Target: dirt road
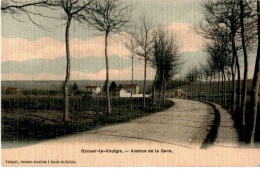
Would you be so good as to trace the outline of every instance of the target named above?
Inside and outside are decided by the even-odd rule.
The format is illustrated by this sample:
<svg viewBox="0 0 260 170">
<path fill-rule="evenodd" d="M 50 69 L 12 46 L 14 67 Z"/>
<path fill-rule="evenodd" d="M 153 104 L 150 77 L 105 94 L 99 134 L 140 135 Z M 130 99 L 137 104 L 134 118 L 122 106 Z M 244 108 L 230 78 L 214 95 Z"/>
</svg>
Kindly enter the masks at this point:
<svg viewBox="0 0 260 170">
<path fill-rule="evenodd" d="M 260 164 L 256 158 L 260 157 L 260 152 L 252 149 L 246 150 L 242 150 L 235 148 L 211 148 L 207 150 L 200 149 L 201 146 L 207 135 L 214 118 L 213 109 L 208 105 L 199 102 L 181 99 L 170 99 L 176 102 L 174 106 L 168 110 L 141 118 L 125 123 L 107 126 L 99 129 L 59 138 L 43 142 L 35 145 L 18 148 L 8 149 L 2 149 L 2 165 L 5 166 L 237 166 L 241 165 L 246 166 L 256 166 Z M 240 160 L 246 158 L 251 161 L 244 162 Z"/>
<path fill-rule="evenodd" d="M 131 121 L 127 123 L 119 124 L 106 127 L 79 134 L 80 138 L 84 138 L 85 141 L 96 142 L 100 141 L 119 142 L 127 142 L 130 140 L 137 140 L 141 143 L 148 141 L 173 145 L 181 146 L 191 148 L 199 148 L 203 142 L 213 122 L 214 116 L 213 111 L 211 107 L 205 104 L 199 102 L 177 99 L 171 99 L 175 103 L 174 107 L 162 112 L 151 115 Z"/>
</svg>

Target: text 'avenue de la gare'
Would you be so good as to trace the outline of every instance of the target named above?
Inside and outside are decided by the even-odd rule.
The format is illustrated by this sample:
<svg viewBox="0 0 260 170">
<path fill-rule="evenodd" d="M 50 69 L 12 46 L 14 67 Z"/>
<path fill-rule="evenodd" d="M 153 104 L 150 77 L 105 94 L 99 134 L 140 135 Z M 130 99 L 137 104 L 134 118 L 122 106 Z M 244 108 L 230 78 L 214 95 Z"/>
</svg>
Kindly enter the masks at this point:
<svg viewBox="0 0 260 170">
<path fill-rule="evenodd" d="M 122 153 L 173 153 L 173 151 L 169 149 L 132 149 L 128 150 L 114 149 L 83 149 L 82 148 L 81 153 L 117 153 L 115 154 Z"/>
</svg>

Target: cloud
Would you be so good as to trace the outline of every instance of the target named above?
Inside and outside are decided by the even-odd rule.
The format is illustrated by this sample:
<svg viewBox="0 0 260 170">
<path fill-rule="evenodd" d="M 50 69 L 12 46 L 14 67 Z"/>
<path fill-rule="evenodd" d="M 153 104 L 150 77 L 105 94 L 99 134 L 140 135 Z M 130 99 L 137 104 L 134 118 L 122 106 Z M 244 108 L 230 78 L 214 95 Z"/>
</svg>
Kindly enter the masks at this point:
<svg viewBox="0 0 260 170">
<path fill-rule="evenodd" d="M 17 61 L 24 61 L 30 59 L 46 59 L 51 60 L 66 55 L 65 50 L 65 42 L 60 42 L 51 38 L 46 37 L 35 41 L 31 41 L 21 38 L 6 38 L 2 37 L 2 56 L 1 61 L 3 62 L 12 60 Z M 76 58 L 89 57 L 89 56 L 102 57 L 104 56 L 104 36 L 98 36 L 91 39 L 86 40 L 76 39 L 71 39 L 70 42 L 71 56 Z M 166 27 L 166 28 L 176 34 L 181 46 L 180 52 L 195 51 L 200 50 L 201 42 L 201 37 L 193 33 L 192 27 L 190 24 L 178 23 L 174 23 L 172 24 Z M 122 37 L 118 34 L 110 35 L 109 41 L 109 45 L 108 50 L 109 55 L 116 55 L 125 58 L 129 56 L 129 52 L 121 41 Z"/>
<path fill-rule="evenodd" d="M 166 27 L 167 30 L 171 32 L 177 36 L 178 42 L 180 46 L 180 52 L 194 52 L 200 50 L 202 46 L 203 40 L 203 38 L 199 35 L 194 32 L 193 27 L 191 24 L 177 23 L 172 23 L 171 25 L 167 26 Z"/>
<path fill-rule="evenodd" d="M 41 73 L 34 75 L 27 75 L 19 73 L 2 73 L 1 76 L 2 76 L 2 80 L 7 80 L 11 81 L 18 80 L 64 80 L 65 78 L 65 74 L 61 75 L 57 75 L 49 73 Z M 96 73 L 91 73 L 89 74 L 83 73 L 77 70 L 71 72 L 71 80 L 105 80 L 106 76 L 106 71 L 107 70 L 103 69 Z M 110 76 L 110 80 L 131 80 L 131 67 L 128 67 L 122 70 L 110 69 L 109 76 Z M 144 76 L 144 69 L 143 64 L 141 65 L 134 66 L 134 80 L 143 80 Z M 155 70 L 149 67 L 147 67 L 147 80 L 153 80 L 154 78 Z"/>
<path fill-rule="evenodd" d="M 21 73 L 27 75 L 34 75 L 42 73 L 47 73 L 59 75 L 65 74 L 66 62 L 66 58 L 64 57 L 60 57 L 55 59 L 50 60 L 44 59 L 32 59 L 24 61 L 10 61 L 2 62 L 2 73 Z M 72 57 L 71 60 L 71 70 L 74 71 L 79 71 L 83 73 L 96 73 L 105 68 L 105 58 L 103 57 L 88 57 L 76 58 Z M 111 69 L 121 70 L 131 66 L 131 59 L 129 58 L 121 58 L 118 56 L 113 55 L 109 57 L 109 65 L 110 69 Z M 138 65 L 142 62 L 139 60 L 134 59 L 134 65 Z"/>
<path fill-rule="evenodd" d="M 51 60 L 62 56 L 66 56 L 65 49 L 65 43 L 57 41 L 51 38 L 43 38 L 35 41 L 31 41 L 21 38 L 2 38 L 2 56 L 1 61 L 3 62 L 12 60 L 17 61 L 24 61 L 30 59 L 47 59 Z M 91 56 L 100 57 L 104 57 L 104 37 L 100 36 L 92 39 L 86 40 L 74 39 L 70 40 L 70 44 L 71 56 L 78 58 Z M 117 41 L 113 41 L 113 36 L 111 36 L 109 40 L 108 55 L 116 55 L 125 58 L 129 56 L 129 51 L 125 48 L 123 44 Z"/>
</svg>

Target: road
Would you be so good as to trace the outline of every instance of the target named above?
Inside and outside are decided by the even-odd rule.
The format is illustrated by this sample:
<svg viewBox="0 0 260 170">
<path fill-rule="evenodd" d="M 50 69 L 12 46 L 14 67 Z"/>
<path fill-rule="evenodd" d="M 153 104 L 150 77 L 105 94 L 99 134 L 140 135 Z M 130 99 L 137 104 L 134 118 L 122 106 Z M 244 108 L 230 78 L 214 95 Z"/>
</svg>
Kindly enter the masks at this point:
<svg viewBox="0 0 260 170">
<path fill-rule="evenodd" d="M 165 111 L 147 116 L 125 123 L 107 126 L 99 129 L 59 138 L 47 141 L 34 145 L 20 148 L 6 149 L 2 149 L 2 165 L 8 166 L 237 166 L 241 165 L 246 166 L 256 166 L 260 164 L 256 159 L 260 156 L 259 152 L 250 151 L 233 148 L 224 147 L 220 149 L 212 148 L 204 150 L 200 148 L 209 131 L 214 119 L 213 109 L 208 105 L 195 101 L 180 99 L 170 99 L 176 104 L 172 107 Z M 53 163 L 30 163 L 30 160 L 43 161 L 53 161 Z M 18 163 L 8 164 L 5 160 L 17 160 Z M 60 160 L 74 161 L 78 163 L 61 163 Z M 252 161 L 243 162 L 239 159 L 249 159 Z M 27 160 L 29 163 L 20 163 Z"/>
<path fill-rule="evenodd" d="M 95 130 L 94 130 L 77 135 L 87 141 L 93 142 L 98 141 L 123 142 L 127 142 L 130 140 L 138 140 L 142 143 L 143 142 L 150 141 L 154 142 L 180 146 L 191 148 L 199 148 L 205 139 L 212 124 L 214 118 L 213 109 L 209 106 L 205 104 L 199 102 L 179 99 L 170 99 L 175 103 L 174 107 L 162 112 L 154 114 L 131 121 L 127 123 L 120 124 L 109 126 Z"/>
</svg>

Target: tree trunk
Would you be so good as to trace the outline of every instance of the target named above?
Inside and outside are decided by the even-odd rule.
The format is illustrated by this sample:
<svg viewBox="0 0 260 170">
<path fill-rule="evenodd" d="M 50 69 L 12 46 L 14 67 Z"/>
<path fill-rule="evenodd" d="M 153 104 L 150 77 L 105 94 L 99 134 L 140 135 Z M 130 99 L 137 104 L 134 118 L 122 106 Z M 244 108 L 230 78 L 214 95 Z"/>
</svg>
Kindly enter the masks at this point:
<svg viewBox="0 0 260 170">
<path fill-rule="evenodd" d="M 155 96 L 156 84 L 158 72 L 157 70 L 155 76 L 153 86 L 152 100 L 152 104 L 155 105 L 156 103 Z"/>
<path fill-rule="evenodd" d="M 218 102 L 220 105 L 220 71 L 218 74 Z"/>
<path fill-rule="evenodd" d="M 215 73 L 213 73 L 213 92 L 212 101 L 214 104 L 215 100 Z"/>
<path fill-rule="evenodd" d="M 227 104 L 226 99 L 227 101 L 226 96 L 226 77 L 225 73 L 223 73 L 224 83 L 224 104 L 225 108 Z"/>
<path fill-rule="evenodd" d="M 257 109 L 258 97 L 260 81 L 260 34 L 259 36 L 260 30 L 260 3 L 258 0 L 257 3 L 258 21 L 258 45 L 257 54 L 256 58 L 255 69 L 252 86 L 251 97 L 250 104 L 250 108 L 253 110 L 249 113 L 251 113 L 253 118 L 251 134 L 250 142 L 251 146 L 254 146 L 255 134 L 256 127 L 257 113 Z"/>
<path fill-rule="evenodd" d="M 190 98 L 192 99 L 193 98 L 192 87 L 192 82 L 190 82 Z"/>
<path fill-rule="evenodd" d="M 161 91 L 163 90 L 164 84 L 164 73 L 161 78 L 161 83 L 159 93 L 159 103 L 158 103 L 160 107 L 161 101 Z"/>
<path fill-rule="evenodd" d="M 133 98 L 132 100 L 133 92 L 133 75 L 134 77 L 133 73 L 134 75 L 133 71 L 134 73 L 133 63 L 133 59 L 134 55 L 132 55 L 132 80 L 131 93 L 130 105 L 130 109 L 133 110 Z"/>
<path fill-rule="evenodd" d="M 241 28 L 241 32 L 242 44 L 244 56 L 244 75 L 242 91 L 242 96 L 241 107 L 240 111 L 242 115 L 242 125 L 245 126 L 245 110 L 246 106 L 247 92 L 247 88 L 248 70 L 248 60 L 247 51 L 245 43 L 244 30 L 244 9 L 243 0 L 240 0 L 240 5 L 241 13 L 240 11 Z"/>
<path fill-rule="evenodd" d="M 232 114 L 235 110 L 235 87 L 236 89 L 235 80 L 235 73 L 234 68 L 235 62 L 237 58 L 237 54 L 235 40 L 235 34 L 233 30 L 230 31 L 232 32 L 231 35 L 232 51 L 233 54 L 232 59 L 231 72 L 232 70 L 232 93 L 231 104 L 231 108 Z"/>
<path fill-rule="evenodd" d="M 66 76 L 64 84 L 64 94 L 63 98 L 64 102 L 63 119 L 64 123 L 65 122 L 69 120 L 69 89 L 70 73 L 70 49 L 69 36 L 69 32 L 71 21 L 72 20 L 71 16 L 68 16 L 66 27 L 65 34 L 66 51 L 67 66 L 66 67 Z"/>
<path fill-rule="evenodd" d="M 201 99 L 201 95 L 202 85 L 201 83 L 202 79 L 200 76 L 199 81 L 199 99 Z"/>
<path fill-rule="evenodd" d="M 163 86 L 164 84 L 163 93 L 163 104 L 165 104 L 165 100 L 166 90 L 166 82 L 164 78 L 163 80 Z"/>
<path fill-rule="evenodd" d="M 205 100 L 208 101 L 207 98 L 207 94 L 206 89 L 207 91 L 209 87 L 208 86 L 208 76 L 206 79 L 206 85 L 204 89 L 205 89 L 205 94 L 204 92 L 205 96 Z"/>
<path fill-rule="evenodd" d="M 196 78 L 196 89 L 197 101 L 199 98 L 199 89 L 198 82 L 198 78 Z"/>
<path fill-rule="evenodd" d="M 221 78 L 222 81 L 222 104 L 224 107 L 224 75 L 223 72 L 221 77 L 222 79 Z"/>
<path fill-rule="evenodd" d="M 208 94 L 209 92 L 209 100 L 211 103 L 211 94 L 212 80 L 212 73 L 210 77 L 210 83 L 209 90 Z"/>
<path fill-rule="evenodd" d="M 106 32 L 105 37 L 105 51 L 106 67 L 106 107 L 107 115 L 109 116 L 111 113 L 110 96 L 109 91 L 109 63 L 107 50 L 108 42 L 108 32 Z"/>
<path fill-rule="evenodd" d="M 230 74 L 228 74 L 228 91 L 227 89 L 228 93 L 228 98 L 232 96 L 230 94 L 231 92 L 231 87 Z M 227 104 L 228 108 L 230 108 L 229 105 L 228 106 Z M 227 100 L 227 99 L 226 98 L 226 100 Z"/>
<path fill-rule="evenodd" d="M 238 77 L 237 84 L 237 99 L 236 104 L 237 108 L 236 106 L 236 111 L 239 116 L 239 120 L 241 124 L 242 118 L 240 114 L 239 115 L 241 100 L 241 82 L 240 67 L 238 57 L 237 55 L 236 58 L 237 56 L 236 61 L 237 73 Z"/>
<path fill-rule="evenodd" d="M 146 74 L 147 68 L 147 59 L 143 60 L 145 61 L 144 66 L 144 75 L 143 90 L 143 109 L 146 105 L 146 100 L 145 96 L 146 86 L 146 76 L 147 72 Z"/>
</svg>

